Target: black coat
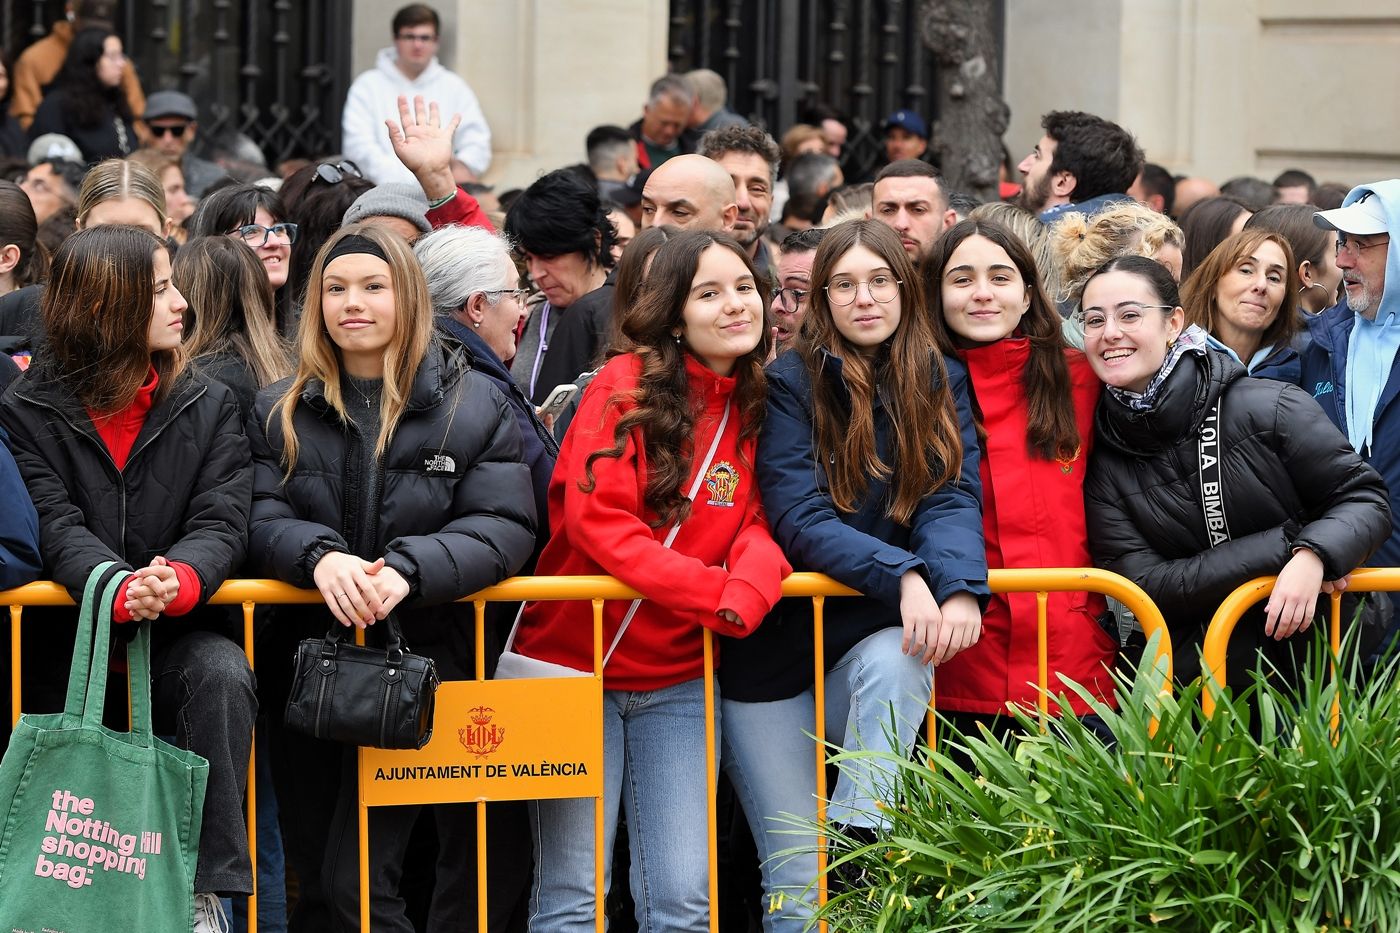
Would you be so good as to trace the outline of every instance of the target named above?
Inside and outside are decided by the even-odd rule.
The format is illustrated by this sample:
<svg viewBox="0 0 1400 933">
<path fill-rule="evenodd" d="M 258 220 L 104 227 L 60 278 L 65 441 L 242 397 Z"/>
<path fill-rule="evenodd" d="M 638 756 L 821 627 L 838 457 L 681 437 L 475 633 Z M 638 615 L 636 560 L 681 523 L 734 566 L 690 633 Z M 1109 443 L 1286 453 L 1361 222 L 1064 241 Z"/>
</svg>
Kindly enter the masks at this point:
<svg viewBox="0 0 1400 933">
<path fill-rule="evenodd" d="M 553 309 L 562 316 L 547 342 L 548 348 L 540 365 L 532 401 L 537 405 L 542 404 L 556 386 L 577 382 L 579 375 L 592 371 L 602 364 L 612 330 L 612 308 L 615 290 L 613 277 L 611 274 L 603 285 L 585 294 L 566 309 Z"/>
<path fill-rule="evenodd" d="M 158 554 L 190 565 L 200 578 L 201 600 L 208 598 L 241 563 L 245 553 L 252 491 L 252 464 L 237 405 L 229 389 L 187 371 L 165 399 L 151 408 L 123 469 L 119 471 L 85 409 L 62 385 L 46 377 L 45 367 L 38 363 L 9 387 L 0 403 L 0 420 L 10 435 L 12 450 L 39 516 L 44 577 L 62 583 L 78 601 L 92 568 L 111 559 L 127 570 L 145 566 Z M 26 610 L 25 664 L 28 675 L 26 710 L 60 709 L 77 619 L 73 609 Z M 195 625 L 234 635 L 225 625 L 227 614 L 212 607 L 178 619 L 158 619 L 152 631 L 154 648 Z"/>
<path fill-rule="evenodd" d="M 345 468 L 359 462 L 361 438 L 331 407 L 318 380 L 304 389 L 293 418 L 300 446 L 296 466 L 285 483 L 280 415 L 268 426 L 269 413 L 291 383 L 286 379 L 260 392 L 251 424 L 255 479 L 250 558 L 256 570 L 305 588 L 314 586 L 313 570 L 320 558 L 335 550 L 372 560 L 381 556 L 410 583 L 411 593 L 399 618 L 411 647 L 463 669 L 471 639 L 471 607 L 441 605 L 491 585 L 517 571 L 532 553 L 536 518 L 529 471 L 521 459 L 520 434 L 507 401 L 484 376 L 471 370 L 460 351 L 434 343 L 415 377 L 411 396 L 383 459 L 381 483 Z M 374 527 L 361 527 L 359 502 L 376 485 L 380 492 Z M 298 627 L 302 634 L 326 629 L 331 619 L 324 608 Z"/>
<path fill-rule="evenodd" d="M 1136 413 L 1105 392 L 1097 409 L 1095 446 L 1085 487 L 1090 546 L 1097 565 L 1137 581 L 1162 611 L 1171 632 L 1178 678 L 1189 681 L 1199 673 L 1199 649 L 1213 612 L 1233 589 L 1257 576 L 1278 574 L 1297 547 L 1308 547 L 1322 559 L 1325 580 L 1337 579 L 1362 564 L 1389 534 L 1391 518 L 1384 484 L 1307 394 L 1291 384 L 1247 376 L 1238 362 L 1212 349 L 1204 356 L 1188 353 L 1168 378 L 1152 410 Z M 1211 548 L 1201 503 L 1199 440 L 1203 424 L 1218 397 L 1220 404 L 1220 471 L 1229 539 Z M 1229 682 L 1246 684 L 1258 650 L 1265 642 L 1261 607 L 1246 615 L 1236 630 L 1229 652 Z"/>
<path fill-rule="evenodd" d="M 141 146 L 132 121 L 119 113 L 115 106 L 107 105 L 102 116 L 95 124 L 84 126 L 77 124 L 69 112 L 64 99 L 66 91 L 54 90 L 46 95 L 39 105 L 29 130 L 29 137 L 32 141 L 47 133 L 57 133 L 68 137 L 79 147 L 85 161 L 92 163 L 111 158 L 124 158 Z"/>
<path fill-rule="evenodd" d="M 0 403 L 0 420 L 9 433 L 15 457 L 40 517 L 45 574 L 79 596 L 93 567 L 113 559 L 129 569 L 144 566 L 157 555 L 189 564 L 199 576 L 204 597 L 211 594 L 245 555 L 252 486 L 252 465 L 235 398 L 227 388 L 187 371 L 165 399 L 151 408 L 123 469 L 119 471 L 84 407 L 58 382 L 45 378 L 45 368 L 38 366 L 13 383 Z"/>
</svg>

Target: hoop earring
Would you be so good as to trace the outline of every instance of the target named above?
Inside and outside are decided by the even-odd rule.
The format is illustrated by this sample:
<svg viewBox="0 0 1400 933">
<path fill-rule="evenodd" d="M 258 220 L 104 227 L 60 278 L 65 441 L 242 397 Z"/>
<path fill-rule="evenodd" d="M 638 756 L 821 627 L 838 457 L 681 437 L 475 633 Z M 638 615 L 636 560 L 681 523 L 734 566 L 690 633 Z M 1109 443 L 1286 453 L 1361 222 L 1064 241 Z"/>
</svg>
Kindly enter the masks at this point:
<svg viewBox="0 0 1400 933">
<path fill-rule="evenodd" d="M 1313 282 L 1299 289 L 1297 293 L 1301 295 L 1307 291 L 1310 288 L 1316 287 L 1321 289 L 1326 293 L 1328 292 L 1327 287 L 1318 282 Z"/>
</svg>

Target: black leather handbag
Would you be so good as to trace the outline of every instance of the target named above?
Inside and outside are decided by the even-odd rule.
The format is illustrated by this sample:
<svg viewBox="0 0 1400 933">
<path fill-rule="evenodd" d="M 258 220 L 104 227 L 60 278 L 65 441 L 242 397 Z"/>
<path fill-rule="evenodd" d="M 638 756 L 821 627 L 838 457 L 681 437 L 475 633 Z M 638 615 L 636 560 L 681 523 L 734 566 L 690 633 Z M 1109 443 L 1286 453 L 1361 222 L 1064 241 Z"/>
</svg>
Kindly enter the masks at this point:
<svg viewBox="0 0 1400 933">
<path fill-rule="evenodd" d="M 433 659 L 407 652 L 399 625 L 392 614 L 386 619 L 389 641 L 385 648 L 358 645 L 341 640 L 345 629 L 336 623 L 324 637 L 301 640 L 295 659 L 295 671 L 285 717 L 287 727 L 319 738 L 348 744 L 389 749 L 422 749 L 432 735 L 435 694 L 439 681 Z"/>
</svg>

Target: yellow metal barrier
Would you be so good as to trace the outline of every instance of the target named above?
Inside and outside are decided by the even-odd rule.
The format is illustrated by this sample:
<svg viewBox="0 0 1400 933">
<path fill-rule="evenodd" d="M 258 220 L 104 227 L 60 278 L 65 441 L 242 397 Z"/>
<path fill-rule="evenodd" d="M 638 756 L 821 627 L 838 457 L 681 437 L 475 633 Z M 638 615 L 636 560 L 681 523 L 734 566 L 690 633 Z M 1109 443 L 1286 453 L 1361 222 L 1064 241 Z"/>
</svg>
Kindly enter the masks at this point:
<svg viewBox="0 0 1400 933">
<path fill-rule="evenodd" d="M 1119 600 L 1134 612 L 1148 636 L 1161 631 L 1158 653 L 1168 661 L 1164 691 L 1171 686 L 1171 644 L 1160 611 L 1137 585 L 1118 575 L 1092 568 L 993 570 L 988 579 L 994 593 L 1036 592 L 1037 606 L 1039 709 L 1045 717 L 1050 701 L 1046 607 L 1048 592 L 1096 592 Z M 595 677 L 601 690 L 602 607 L 605 600 L 632 600 L 640 595 L 611 577 L 519 577 L 463 598 L 475 606 L 476 682 L 485 681 L 485 661 L 483 652 L 485 603 L 493 601 L 577 600 L 592 602 L 594 623 Z M 783 582 L 783 596 L 813 599 L 815 644 L 814 683 L 818 824 L 825 824 L 826 775 L 825 708 L 824 609 L 826 597 L 860 594 L 820 574 L 797 573 Z M 256 604 L 319 604 L 320 593 L 268 580 L 230 580 L 208 600 L 213 605 L 239 605 L 243 608 L 245 653 L 253 666 L 253 612 Z M 37 583 L 0 593 L 0 605 L 11 605 L 12 709 L 15 722 L 21 707 L 21 612 L 23 606 L 72 606 L 67 591 L 53 583 Z M 715 779 L 717 768 L 714 730 L 715 706 L 712 684 L 714 654 L 712 636 L 708 629 L 704 634 L 707 779 L 710 791 L 707 816 L 710 901 L 717 902 Z M 477 797 L 478 897 L 480 930 L 487 929 L 485 796 Z M 362 786 L 360 797 L 360 875 L 362 928 L 369 930 L 368 867 L 368 807 Z M 595 798 L 595 888 L 599 902 L 597 929 L 603 931 L 602 797 Z M 248 786 L 248 834 L 256 881 L 255 779 L 250 759 Z M 818 835 L 818 905 L 827 900 L 825 836 Z M 256 894 L 248 900 L 249 930 L 256 933 Z M 718 912 L 711 910 L 710 929 L 718 931 Z M 933 742 L 932 696 L 928 721 Z M 1400 589 L 1400 574 L 1393 588 Z"/>
<path fill-rule="evenodd" d="M 1202 708 L 1207 717 L 1213 716 L 1217 706 L 1216 694 L 1226 683 L 1228 643 L 1239 620 L 1246 611 L 1272 594 L 1277 577 L 1258 577 L 1240 586 L 1229 595 L 1214 614 L 1207 630 L 1202 649 L 1202 673 L 1210 678 L 1201 695 Z M 1400 591 L 1400 568 L 1370 568 L 1356 570 L 1351 574 L 1347 592 L 1387 592 Z M 1341 594 L 1330 594 L 1329 639 L 1332 656 L 1331 669 L 1334 680 L 1336 675 L 1336 659 L 1341 650 Z M 1340 701 L 1334 698 L 1332 713 L 1332 726 L 1335 733 L 1340 721 Z"/>
</svg>

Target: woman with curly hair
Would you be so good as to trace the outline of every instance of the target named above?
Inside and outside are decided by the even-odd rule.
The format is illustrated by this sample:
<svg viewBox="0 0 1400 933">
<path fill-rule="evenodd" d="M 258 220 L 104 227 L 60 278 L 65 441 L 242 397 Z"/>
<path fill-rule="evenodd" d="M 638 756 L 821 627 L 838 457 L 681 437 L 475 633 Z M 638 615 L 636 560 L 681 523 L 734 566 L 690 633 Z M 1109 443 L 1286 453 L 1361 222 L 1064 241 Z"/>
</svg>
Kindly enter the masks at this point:
<svg viewBox="0 0 1400 933">
<path fill-rule="evenodd" d="M 709 232 L 684 232 L 658 248 L 640 298 L 621 324 L 633 350 L 613 357 L 589 386 L 562 446 L 548 495 L 551 536 L 536 569 L 542 575 L 611 574 L 647 597 L 630 609 L 616 601 L 605 606 L 603 638 L 613 645 L 604 663 L 605 851 L 612 851 L 620 806 L 626 808 L 638 925 L 643 929 L 708 930 L 706 799 L 702 627 L 731 637 L 751 633 L 778 599 L 780 581 L 790 571 L 763 518 L 754 475 L 756 441 L 764 417 L 765 289 L 743 249 L 730 237 Z M 593 803 L 588 800 L 543 800 L 531 805 L 537 861 L 530 915 L 533 930 L 593 930 L 595 922 Z M 591 606 L 582 602 L 538 602 L 526 607 L 514 643 L 520 655 L 584 670 L 593 665 Z"/>
<path fill-rule="evenodd" d="M 134 118 L 121 85 L 126 61 L 120 37 L 107 28 L 90 27 L 78 31 L 74 37 L 59 75 L 38 109 L 29 130 L 31 141 L 47 133 L 63 134 L 75 142 L 88 162 L 129 155 L 140 145 L 134 130 Z"/>
</svg>

